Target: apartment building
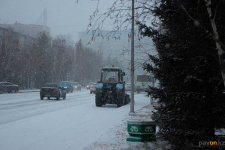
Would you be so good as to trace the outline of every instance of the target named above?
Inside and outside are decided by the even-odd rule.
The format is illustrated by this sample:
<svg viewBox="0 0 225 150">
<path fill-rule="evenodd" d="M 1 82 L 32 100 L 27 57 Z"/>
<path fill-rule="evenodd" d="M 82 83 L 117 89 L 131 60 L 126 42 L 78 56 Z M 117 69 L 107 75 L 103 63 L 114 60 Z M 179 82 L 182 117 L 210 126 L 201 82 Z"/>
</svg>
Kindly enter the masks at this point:
<svg viewBox="0 0 225 150">
<path fill-rule="evenodd" d="M 38 34 L 43 33 L 44 33 L 49 36 L 50 34 L 50 28 L 43 25 L 31 25 L 33 24 L 27 25 L 19 23 L 15 22 L 17 23 L 11 24 L 0 24 L 0 27 L 7 29 L 9 29 L 19 33 L 23 35 L 29 36 L 35 38 L 36 38 Z"/>
<path fill-rule="evenodd" d="M 36 39 L 30 36 L 24 35 L 14 31 L 4 28 L 0 27 L 0 45 L 2 45 L 5 41 L 9 41 L 13 43 L 11 43 L 12 47 L 13 45 L 17 45 L 18 47 L 16 48 L 21 49 L 27 49 L 25 48 L 29 45 L 32 45 L 35 41 L 36 43 Z"/>
</svg>

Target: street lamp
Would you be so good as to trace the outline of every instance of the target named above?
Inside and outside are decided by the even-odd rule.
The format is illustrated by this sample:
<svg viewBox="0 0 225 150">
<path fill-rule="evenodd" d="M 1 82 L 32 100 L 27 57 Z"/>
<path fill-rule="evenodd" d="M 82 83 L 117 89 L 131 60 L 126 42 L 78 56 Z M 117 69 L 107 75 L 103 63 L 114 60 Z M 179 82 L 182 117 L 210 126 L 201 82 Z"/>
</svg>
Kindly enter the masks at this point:
<svg viewBox="0 0 225 150">
<path fill-rule="evenodd" d="M 130 113 L 134 113 L 134 0 L 132 0 L 132 18 L 131 33 L 131 98 L 130 109 Z"/>
</svg>

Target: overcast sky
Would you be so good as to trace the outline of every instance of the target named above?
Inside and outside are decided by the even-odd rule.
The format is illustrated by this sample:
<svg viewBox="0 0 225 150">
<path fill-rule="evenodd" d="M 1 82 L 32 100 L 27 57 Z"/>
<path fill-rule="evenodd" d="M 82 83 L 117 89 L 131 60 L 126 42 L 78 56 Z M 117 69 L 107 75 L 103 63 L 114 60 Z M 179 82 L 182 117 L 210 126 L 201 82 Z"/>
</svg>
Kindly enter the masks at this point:
<svg viewBox="0 0 225 150">
<path fill-rule="evenodd" d="M 36 24 L 39 18 L 42 14 L 45 8 L 47 9 L 47 26 L 50 27 L 51 36 L 54 37 L 61 34 L 64 35 L 72 35 L 72 40 L 77 43 L 78 39 L 78 32 L 82 31 L 86 31 L 89 21 L 90 16 L 97 7 L 97 0 L 79 0 L 79 2 L 77 5 L 76 0 L 0 0 L 0 24 L 14 24 L 17 20 L 17 23 L 26 24 Z M 112 4 L 116 0 L 100 0 L 99 8 L 101 12 L 105 12 Z"/>
</svg>

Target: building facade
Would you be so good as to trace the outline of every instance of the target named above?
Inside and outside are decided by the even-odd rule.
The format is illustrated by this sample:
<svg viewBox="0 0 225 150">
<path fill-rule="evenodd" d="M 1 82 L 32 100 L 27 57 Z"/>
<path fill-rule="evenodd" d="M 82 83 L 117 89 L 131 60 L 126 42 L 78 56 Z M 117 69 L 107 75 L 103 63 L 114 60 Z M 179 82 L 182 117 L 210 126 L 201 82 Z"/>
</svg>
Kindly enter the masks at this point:
<svg viewBox="0 0 225 150">
<path fill-rule="evenodd" d="M 24 35 L 17 32 L 13 31 L 12 30 L 0 27 L 0 45 L 1 45 L 6 41 L 15 42 L 15 40 L 17 44 L 15 45 L 19 46 L 16 48 L 23 50 L 24 48 L 25 50 L 27 46 L 30 45 L 34 44 L 36 41 L 36 39 L 30 36 Z M 11 43 L 12 45 L 16 43 Z"/>
<path fill-rule="evenodd" d="M 92 33 L 83 32 L 79 32 L 79 38 L 85 46 L 90 48 L 94 50 L 94 51 L 101 52 L 103 53 L 103 57 L 105 60 L 110 57 L 111 59 L 116 58 L 118 61 L 118 63 L 122 63 L 124 67 L 124 71 L 129 75 L 130 75 L 131 62 L 131 31 L 129 30 L 125 30 L 115 33 L 113 33 L 109 31 L 101 31 L 102 37 L 98 37 L 100 36 L 94 38 Z M 156 55 L 157 54 L 152 41 L 151 38 L 147 37 L 142 37 L 138 35 L 138 31 L 135 31 L 134 46 L 135 44 L 134 51 L 134 58 L 135 70 L 135 74 L 142 74 L 147 73 L 142 69 L 143 63 L 147 62 L 148 58 L 148 54 Z"/>
<path fill-rule="evenodd" d="M 19 23 L 15 22 L 17 23 L 11 24 L 0 24 L 0 27 L 7 29 L 9 29 L 19 33 L 23 35 L 29 36 L 35 38 L 41 33 L 45 33 L 46 35 L 50 36 L 50 28 L 43 25 L 26 25 Z"/>
<path fill-rule="evenodd" d="M 36 39 L 32 37 L 18 33 L 9 29 L 2 28 L 0 27 L 0 74 L 0 82 L 5 81 L 7 81 L 19 84 L 22 80 L 22 76 L 18 72 L 19 69 L 17 68 L 23 68 L 20 65 L 21 62 L 25 61 L 27 60 L 24 60 L 20 59 L 26 56 L 22 55 L 29 51 L 29 49 L 36 41 Z"/>
</svg>

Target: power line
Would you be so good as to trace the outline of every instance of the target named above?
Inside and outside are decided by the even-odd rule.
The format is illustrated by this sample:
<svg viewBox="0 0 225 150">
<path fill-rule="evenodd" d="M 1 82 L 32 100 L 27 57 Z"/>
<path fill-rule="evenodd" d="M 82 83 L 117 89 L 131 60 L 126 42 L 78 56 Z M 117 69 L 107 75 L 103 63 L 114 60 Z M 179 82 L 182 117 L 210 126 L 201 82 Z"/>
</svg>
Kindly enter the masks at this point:
<svg viewBox="0 0 225 150">
<path fill-rule="evenodd" d="M 54 28 L 61 27 L 70 27 L 83 26 L 89 26 L 87 25 L 73 25 L 69 26 L 48 26 L 50 27 L 54 27 L 52 28 L 56 27 Z"/>
</svg>

